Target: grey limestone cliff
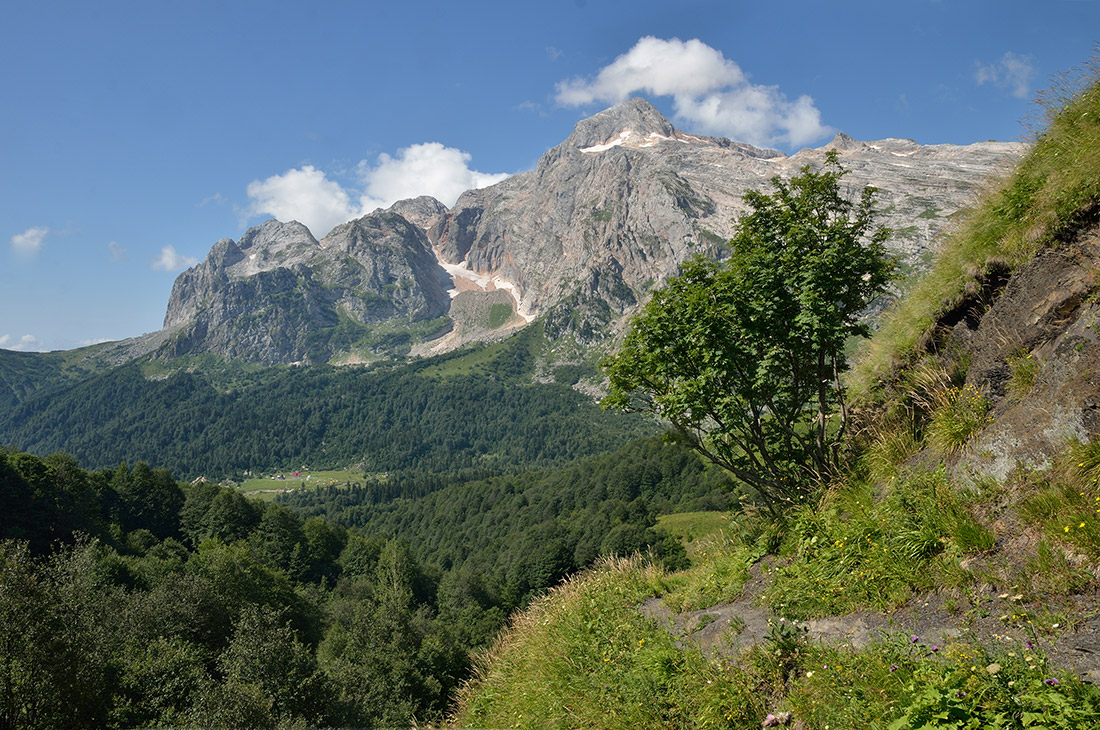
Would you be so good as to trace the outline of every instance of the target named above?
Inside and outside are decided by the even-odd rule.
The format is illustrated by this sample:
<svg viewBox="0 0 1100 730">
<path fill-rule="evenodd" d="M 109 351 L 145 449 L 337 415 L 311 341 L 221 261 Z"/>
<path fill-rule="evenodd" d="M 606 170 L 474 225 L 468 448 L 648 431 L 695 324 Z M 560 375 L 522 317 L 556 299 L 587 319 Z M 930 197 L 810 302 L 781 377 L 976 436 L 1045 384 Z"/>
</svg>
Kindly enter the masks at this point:
<svg viewBox="0 0 1100 730">
<path fill-rule="evenodd" d="M 449 278 L 438 265 L 423 231 L 395 213 L 378 212 L 339 226 L 318 242 L 301 223 L 270 221 L 249 230 L 237 242 L 225 238 L 214 245 L 205 261 L 180 275 L 174 285 L 163 325 L 174 334 L 161 352 L 174 356 L 207 352 L 264 363 L 326 361 L 357 346 L 371 347 L 372 326 L 401 322 L 406 326 L 445 315 L 449 305 Z"/>
</svg>

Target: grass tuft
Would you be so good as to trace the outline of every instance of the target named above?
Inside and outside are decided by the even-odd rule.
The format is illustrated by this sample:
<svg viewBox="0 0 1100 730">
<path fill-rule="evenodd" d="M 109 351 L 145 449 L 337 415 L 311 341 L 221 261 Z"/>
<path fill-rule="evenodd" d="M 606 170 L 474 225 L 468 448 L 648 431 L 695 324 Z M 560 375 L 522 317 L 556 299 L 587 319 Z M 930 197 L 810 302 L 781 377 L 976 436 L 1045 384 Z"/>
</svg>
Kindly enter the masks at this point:
<svg viewBox="0 0 1100 730">
<path fill-rule="evenodd" d="M 971 514 L 964 499 L 942 470 L 906 475 L 879 497 L 869 482 L 847 484 L 828 493 L 818 506 L 803 508 L 793 517 L 784 550 L 790 552 L 788 564 L 778 569 L 774 582 L 766 589 L 761 600 L 780 615 L 798 619 L 843 614 L 862 608 L 885 609 L 898 606 L 914 593 L 958 580 L 956 563 L 961 557 L 992 548 L 994 538 Z"/>
<path fill-rule="evenodd" d="M 1010 372 L 1010 378 L 1007 385 L 1008 392 L 1016 398 L 1021 398 L 1029 393 L 1035 384 L 1042 366 L 1041 362 L 1032 352 L 1022 351 L 1006 359 Z"/>
<path fill-rule="evenodd" d="M 968 385 L 961 388 L 950 388 L 940 396 L 938 405 L 932 412 L 927 431 L 928 441 L 946 455 L 959 450 L 988 423 L 994 420 L 988 414 L 992 404 L 985 395 L 973 386 Z"/>
</svg>

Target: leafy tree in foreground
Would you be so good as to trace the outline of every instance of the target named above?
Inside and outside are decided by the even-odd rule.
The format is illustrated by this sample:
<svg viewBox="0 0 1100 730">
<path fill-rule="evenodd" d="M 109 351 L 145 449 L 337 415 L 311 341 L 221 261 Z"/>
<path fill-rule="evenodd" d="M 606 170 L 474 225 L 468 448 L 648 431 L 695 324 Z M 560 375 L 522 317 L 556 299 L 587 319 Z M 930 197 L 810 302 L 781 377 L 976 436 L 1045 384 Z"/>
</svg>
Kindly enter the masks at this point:
<svg viewBox="0 0 1100 730">
<path fill-rule="evenodd" d="M 751 191 L 744 196 L 752 211 L 739 220 L 729 260 L 721 264 L 697 258 L 684 264 L 682 272 L 657 293 L 635 319 L 620 351 L 603 362 L 611 384 L 605 407 L 651 413 L 665 420 L 696 450 L 756 489 L 770 512 L 803 498 L 812 482 L 836 468 L 848 417 L 841 377 L 846 367 L 844 349 L 847 338 L 868 333 L 859 316 L 871 300 L 884 290 L 895 265 L 883 246 L 890 231 L 874 224 L 874 188 L 865 188 L 856 203 L 846 197 L 840 183 L 846 172 L 831 151 L 820 173 L 806 167 L 790 181 L 772 178 L 773 194 Z"/>
</svg>

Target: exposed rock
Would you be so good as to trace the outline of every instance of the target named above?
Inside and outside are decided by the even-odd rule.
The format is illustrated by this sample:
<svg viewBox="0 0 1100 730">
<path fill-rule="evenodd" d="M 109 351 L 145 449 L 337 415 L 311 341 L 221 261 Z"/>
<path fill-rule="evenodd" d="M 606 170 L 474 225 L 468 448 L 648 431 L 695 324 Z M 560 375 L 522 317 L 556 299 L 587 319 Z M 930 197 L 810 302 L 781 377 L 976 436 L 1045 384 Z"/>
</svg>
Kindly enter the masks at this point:
<svg viewBox="0 0 1100 730">
<path fill-rule="evenodd" d="M 432 196 L 425 196 L 399 201 L 388 208 L 388 212 L 397 214 L 424 231 L 431 231 L 447 213 L 447 207 Z"/>
<path fill-rule="evenodd" d="M 896 231 L 891 245 L 914 267 L 924 266 L 934 250 L 934 237 L 992 173 L 1009 168 L 1025 149 L 1022 144 L 986 142 L 962 147 L 951 145 L 923 146 L 909 140 L 892 139 L 861 143 L 841 134 L 823 148 L 803 150 L 792 156 L 716 138 L 687 134 L 677 130 L 643 99 L 633 99 L 578 123 L 572 135 L 541 158 L 536 170 L 515 176 L 489 188 L 466 192 L 430 235 L 443 260 L 512 284 L 519 312 L 529 318 L 541 313 L 566 326 L 549 328 L 551 335 L 604 336 L 656 286 L 675 273 L 683 260 L 694 254 L 721 255 L 737 215 L 745 210 L 741 199 L 746 190 L 767 188 L 771 176 L 790 177 L 806 165 L 820 165 L 829 149 L 840 149 L 853 191 L 868 185 L 877 186 L 881 221 Z"/>
<path fill-rule="evenodd" d="M 1100 305 L 1096 300 L 1100 254 L 1100 234 L 1095 230 L 1076 242 L 1044 250 L 1015 271 L 995 303 L 971 329 L 964 320 L 953 332 L 953 338 L 972 358 L 966 382 L 988 394 L 994 404 L 993 422 L 980 433 L 961 456 L 958 467 L 1003 479 L 1019 463 L 1041 468 L 1072 439 L 1086 441 L 1100 430 Z M 1012 359 L 1031 357 L 1037 373 L 1029 389 L 1012 388 Z"/>
<path fill-rule="evenodd" d="M 214 246 L 205 261 L 181 274 L 174 285 L 164 325 L 175 334 L 159 352 L 170 357 L 207 352 L 264 363 L 325 361 L 355 345 L 370 347 L 371 325 L 397 320 L 412 323 L 445 315 L 449 306 L 450 279 L 438 265 L 424 232 L 396 213 L 380 211 L 337 227 L 319 243 L 301 223 L 269 221 L 246 232 L 237 242 L 224 238 Z M 398 346 L 412 344 L 402 339 Z"/>
</svg>

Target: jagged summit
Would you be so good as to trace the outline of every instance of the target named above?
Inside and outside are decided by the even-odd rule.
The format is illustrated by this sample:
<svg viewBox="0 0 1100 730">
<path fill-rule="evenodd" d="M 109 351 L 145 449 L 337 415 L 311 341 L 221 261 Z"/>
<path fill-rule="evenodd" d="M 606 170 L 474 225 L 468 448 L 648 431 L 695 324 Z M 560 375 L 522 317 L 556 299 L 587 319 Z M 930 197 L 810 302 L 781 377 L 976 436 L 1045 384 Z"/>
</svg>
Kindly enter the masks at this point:
<svg viewBox="0 0 1100 730">
<path fill-rule="evenodd" d="M 297 245 L 304 242 L 310 242 L 318 246 L 318 242 L 306 226 L 297 221 L 293 220 L 284 223 L 277 220 L 271 219 L 246 231 L 237 242 L 237 246 L 243 251 L 252 249 L 270 252 L 284 249 L 289 245 Z"/>
<path fill-rule="evenodd" d="M 581 148 L 604 144 L 615 138 L 624 130 L 630 130 L 639 137 L 644 137 L 654 134 L 669 138 L 673 137 L 676 131 L 673 125 L 651 104 L 643 98 L 636 97 L 598 113 L 577 123 L 573 132 L 565 142 L 570 145 Z"/>
<path fill-rule="evenodd" d="M 860 150 L 865 148 L 866 144 L 857 140 L 842 132 L 837 132 L 832 141 L 825 145 L 825 149 L 834 149 L 841 152 L 853 150 Z"/>
<path fill-rule="evenodd" d="M 418 197 L 399 201 L 390 206 L 387 211 L 401 216 L 415 225 L 423 229 L 428 229 L 442 216 L 446 214 L 447 208 L 444 204 L 432 196 L 423 195 Z"/>
</svg>

